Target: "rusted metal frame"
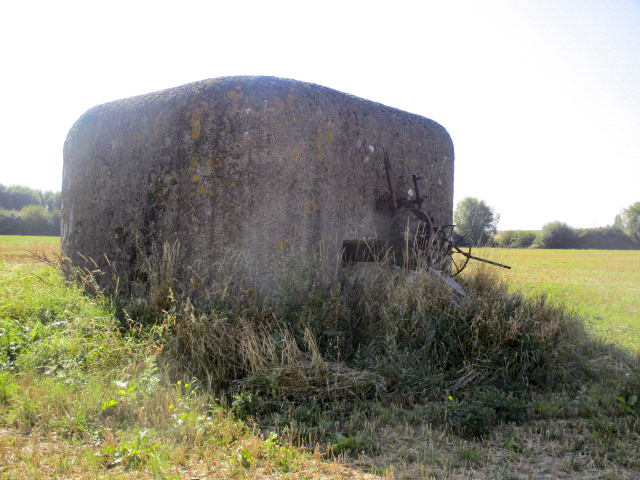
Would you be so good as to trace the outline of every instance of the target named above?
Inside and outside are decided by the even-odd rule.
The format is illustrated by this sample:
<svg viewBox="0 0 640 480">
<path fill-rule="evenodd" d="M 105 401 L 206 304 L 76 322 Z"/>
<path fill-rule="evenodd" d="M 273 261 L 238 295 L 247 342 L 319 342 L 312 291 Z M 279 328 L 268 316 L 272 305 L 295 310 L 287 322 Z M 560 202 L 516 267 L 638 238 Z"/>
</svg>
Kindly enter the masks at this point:
<svg viewBox="0 0 640 480">
<path fill-rule="evenodd" d="M 390 170 L 391 170 L 390 163 L 386 150 L 383 146 L 384 165 L 385 163 L 386 176 L 391 197 L 391 203 L 393 210 L 394 214 L 398 214 L 398 204 L 396 194 L 392 184 Z"/>
<path fill-rule="evenodd" d="M 507 269 L 511 269 L 512 267 L 507 265 L 501 264 L 497 262 L 492 261 L 478 257 L 472 255 L 468 253 L 463 251 L 458 247 L 454 244 L 453 247 L 456 251 L 458 253 L 464 256 L 469 259 L 471 259 L 497 266 Z"/>
</svg>

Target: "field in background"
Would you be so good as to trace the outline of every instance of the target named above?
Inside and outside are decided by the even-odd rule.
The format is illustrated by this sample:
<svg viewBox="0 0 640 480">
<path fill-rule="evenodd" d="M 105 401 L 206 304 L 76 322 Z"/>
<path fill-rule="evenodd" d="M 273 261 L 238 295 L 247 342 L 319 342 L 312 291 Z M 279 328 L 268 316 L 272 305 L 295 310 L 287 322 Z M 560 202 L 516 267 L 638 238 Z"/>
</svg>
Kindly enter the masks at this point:
<svg viewBox="0 0 640 480">
<path fill-rule="evenodd" d="M 12 263 L 23 263 L 33 260 L 33 253 L 43 254 L 50 256 L 53 254 L 59 254 L 60 250 L 60 238 L 55 236 L 30 236 L 0 235 L 0 261 L 6 261 Z"/>
<path fill-rule="evenodd" d="M 473 253 L 481 257 L 495 260 L 512 266 L 512 271 L 495 268 L 495 272 L 508 282 L 512 289 L 534 294 L 546 294 L 550 300 L 562 302 L 591 318 L 590 324 L 597 332 L 613 342 L 619 343 L 636 351 L 640 351 L 640 251 L 569 250 L 515 249 L 475 248 Z M 473 261 L 473 266 L 477 268 L 478 263 Z"/>
</svg>

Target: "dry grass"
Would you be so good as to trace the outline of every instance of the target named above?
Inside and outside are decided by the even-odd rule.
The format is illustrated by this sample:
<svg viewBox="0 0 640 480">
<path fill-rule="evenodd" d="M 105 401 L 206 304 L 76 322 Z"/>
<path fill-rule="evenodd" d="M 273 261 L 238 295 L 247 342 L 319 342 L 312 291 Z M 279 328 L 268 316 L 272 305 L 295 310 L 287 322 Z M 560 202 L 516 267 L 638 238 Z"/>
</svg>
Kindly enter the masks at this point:
<svg viewBox="0 0 640 480">
<path fill-rule="evenodd" d="M 219 480 L 232 478 L 255 479 L 339 479 L 372 480 L 382 478 L 337 461 L 326 462 L 318 453 L 310 454 L 294 472 L 284 473 L 276 466 L 263 461 L 264 454 L 261 450 L 261 441 L 247 436 L 229 453 L 222 451 L 218 446 L 200 447 L 196 455 L 191 454 L 177 444 L 169 459 L 158 462 L 151 462 L 141 468 L 133 469 L 123 464 L 115 465 L 103 454 L 109 442 L 79 444 L 71 442 L 57 434 L 34 430 L 26 434 L 14 429 L 0 429 L 0 478 L 9 480 L 30 480 L 62 478 L 72 480 L 99 479 L 103 480 L 120 479 L 160 479 Z M 244 451 L 257 460 L 256 464 L 246 467 L 235 464 L 229 460 Z"/>
<path fill-rule="evenodd" d="M 2 235 L 0 238 L 0 263 L 5 262 L 15 264 L 19 263 L 21 264 L 33 262 L 33 254 L 38 253 L 50 256 L 60 255 L 60 241 L 59 237 L 36 236 L 24 236 Z"/>
</svg>

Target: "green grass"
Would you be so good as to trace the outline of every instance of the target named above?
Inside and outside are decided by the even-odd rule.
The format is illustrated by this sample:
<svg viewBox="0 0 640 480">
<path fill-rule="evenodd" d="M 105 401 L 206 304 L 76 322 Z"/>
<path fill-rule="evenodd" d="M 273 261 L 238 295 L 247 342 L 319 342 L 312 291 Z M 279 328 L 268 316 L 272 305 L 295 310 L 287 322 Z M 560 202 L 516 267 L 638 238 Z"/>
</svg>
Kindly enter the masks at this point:
<svg viewBox="0 0 640 480">
<path fill-rule="evenodd" d="M 481 257 L 496 259 L 513 267 L 510 271 L 496 269 L 503 279 L 508 282 L 512 290 L 517 290 L 535 294 L 546 294 L 551 300 L 563 302 L 580 313 L 590 317 L 590 323 L 597 332 L 605 338 L 640 352 L 640 251 L 569 250 L 517 249 L 500 249 L 487 248 L 473 250 Z"/>
<path fill-rule="evenodd" d="M 0 479 L 58 478 L 373 478 L 370 472 L 389 478 L 534 478 L 579 475 L 588 478 L 638 478 L 640 474 L 640 365 L 637 358 L 587 337 L 580 319 L 562 307 L 509 292 L 482 272 L 463 280 L 471 296 L 455 305 L 444 285 L 426 278 L 383 273 L 374 281 L 343 288 L 304 284 L 291 285 L 290 294 L 266 303 L 254 297 L 221 298 L 199 311 L 182 298 L 121 300 L 117 303 L 65 283 L 58 268 L 38 265 L 14 254 L 38 239 L 30 236 L 0 251 Z M 164 312 L 152 303 L 162 300 Z"/>
</svg>

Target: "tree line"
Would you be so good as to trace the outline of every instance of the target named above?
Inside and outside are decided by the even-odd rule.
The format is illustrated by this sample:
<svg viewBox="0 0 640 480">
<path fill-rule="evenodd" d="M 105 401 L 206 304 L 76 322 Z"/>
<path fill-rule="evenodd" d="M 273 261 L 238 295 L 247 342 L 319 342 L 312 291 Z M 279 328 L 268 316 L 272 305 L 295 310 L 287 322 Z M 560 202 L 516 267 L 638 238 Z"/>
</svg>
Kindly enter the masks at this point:
<svg viewBox="0 0 640 480">
<path fill-rule="evenodd" d="M 477 246 L 491 246 L 513 248 L 548 248 L 571 249 L 640 249 L 640 202 L 637 202 L 621 211 L 615 218 L 613 225 L 599 228 L 576 229 L 563 222 L 555 221 L 545 224 L 541 231 L 510 230 L 497 233 L 497 226 L 500 216 L 485 202 L 472 197 L 467 197 L 457 204 L 454 213 L 454 222 L 463 236 L 456 241 Z"/>
<path fill-rule="evenodd" d="M 45 191 L 17 185 L 7 186 L 0 184 L 0 234 L 9 235 L 45 235 L 56 236 L 60 235 L 61 203 L 61 192 Z"/>
</svg>

